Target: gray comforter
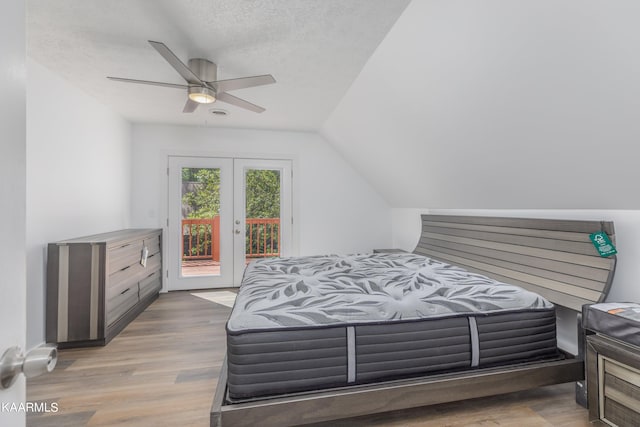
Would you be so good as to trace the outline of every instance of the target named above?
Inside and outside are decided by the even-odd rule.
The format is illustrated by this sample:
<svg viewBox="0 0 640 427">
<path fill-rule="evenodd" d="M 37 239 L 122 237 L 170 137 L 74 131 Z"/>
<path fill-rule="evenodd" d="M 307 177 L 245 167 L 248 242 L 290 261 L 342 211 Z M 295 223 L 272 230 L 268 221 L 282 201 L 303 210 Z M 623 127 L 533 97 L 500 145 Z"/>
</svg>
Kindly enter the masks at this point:
<svg viewBox="0 0 640 427">
<path fill-rule="evenodd" d="M 516 286 L 505 284 L 442 262 L 418 255 L 408 254 L 374 254 L 343 256 L 319 256 L 267 259 L 252 262 L 247 268 L 227 328 L 231 334 L 256 330 L 309 327 L 319 327 L 407 320 L 538 309 L 548 310 L 553 305 L 540 296 Z"/>
</svg>

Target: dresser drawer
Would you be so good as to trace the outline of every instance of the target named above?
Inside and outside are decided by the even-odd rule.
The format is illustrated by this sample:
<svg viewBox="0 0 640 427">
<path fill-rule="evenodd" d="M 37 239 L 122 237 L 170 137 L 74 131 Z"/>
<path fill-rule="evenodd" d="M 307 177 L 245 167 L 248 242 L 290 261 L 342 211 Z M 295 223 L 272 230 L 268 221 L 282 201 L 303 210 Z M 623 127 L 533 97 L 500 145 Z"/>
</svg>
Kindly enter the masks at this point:
<svg viewBox="0 0 640 427">
<path fill-rule="evenodd" d="M 158 270 L 150 275 L 144 279 L 139 283 L 139 294 L 140 300 L 151 294 L 158 292 L 162 288 L 161 272 Z"/>
<path fill-rule="evenodd" d="M 105 293 L 107 300 L 111 299 L 133 285 L 138 283 L 141 272 L 144 267 L 134 265 L 118 271 L 109 276 L 108 284 L 105 290 Z"/>
<path fill-rule="evenodd" d="M 156 235 L 157 236 L 151 236 L 147 238 L 144 239 L 144 244 L 148 249 L 150 255 L 155 254 L 160 252 L 160 237 Z"/>
<path fill-rule="evenodd" d="M 600 416 L 602 420 L 613 425 L 624 426 L 638 425 L 640 421 L 640 371 L 629 366 L 625 365 L 607 357 L 601 355 L 598 357 L 599 375 L 599 394 Z"/>
<path fill-rule="evenodd" d="M 148 258 L 147 259 L 146 267 L 144 269 L 145 271 L 150 273 L 151 271 L 160 270 L 161 270 L 161 266 L 162 264 L 161 259 L 161 255 L 159 252 L 154 254 L 150 254 Z M 145 276 L 144 273 L 143 276 Z"/>
<path fill-rule="evenodd" d="M 107 299 L 106 308 L 106 324 L 109 326 L 118 319 L 130 309 L 136 305 L 139 300 L 139 286 L 137 282 L 136 283 L 127 288 L 120 293 L 112 297 Z"/>
<path fill-rule="evenodd" d="M 149 256 L 160 253 L 160 236 L 156 235 L 148 235 L 143 238 L 122 243 L 122 244 L 109 248 L 109 263 L 108 274 L 112 274 L 127 267 L 140 263 L 144 248 L 147 248 Z"/>
<path fill-rule="evenodd" d="M 115 247 L 109 250 L 109 265 L 107 274 L 112 274 L 122 269 L 140 262 L 144 245 L 142 240 L 130 242 L 121 246 Z"/>
<path fill-rule="evenodd" d="M 161 270 L 161 255 L 158 253 L 148 257 L 146 267 L 143 267 L 139 262 L 116 272 L 110 275 L 106 293 L 107 298 L 109 298 L 120 293 L 127 288 L 143 279 L 153 272 Z"/>
<path fill-rule="evenodd" d="M 612 426 L 627 427 L 640 426 L 640 348 L 622 341 L 599 334 L 587 335 L 586 345 L 587 391 L 588 405 L 590 421 L 598 420 Z"/>
</svg>

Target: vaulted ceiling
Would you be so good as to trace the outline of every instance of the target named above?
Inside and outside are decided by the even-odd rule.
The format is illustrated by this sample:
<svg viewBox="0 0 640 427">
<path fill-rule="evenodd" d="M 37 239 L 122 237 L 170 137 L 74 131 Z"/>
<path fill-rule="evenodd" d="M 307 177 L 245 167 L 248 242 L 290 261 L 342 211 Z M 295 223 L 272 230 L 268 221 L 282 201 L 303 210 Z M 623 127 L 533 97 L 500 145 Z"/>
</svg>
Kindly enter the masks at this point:
<svg viewBox="0 0 640 427">
<path fill-rule="evenodd" d="M 640 137 L 640 29 L 640 1 L 624 0 L 604 3 L 598 0 L 262 0 L 109 0 L 28 0 L 28 55 L 132 121 L 232 127 L 319 131 L 393 208 L 640 209 L 640 197 L 636 196 L 640 174 L 636 152 Z M 277 84 L 239 90 L 232 93 L 268 109 L 260 115 L 225 104 L 213 104 L 230 112 L 227 117 L 214 117 L 205 107 L 190 115 L 181 113 L 186 98 L 182 90 L 109 82 L 106 75 L 181 83 L 181 78 L 146 41 L 164 41 L 185 63 L 188 58 L 205 57 L 219 64 L 219 79 L 271 73 Z"/>
<path fill-rule="evenodd" d="M 380 193 L 391 206 L 413 208 L 640 209 L 638 153 L 640 125 L 640 1 L 622 0 L 604 3 L 598 0 L 432 0 L 412 2 L 368 61 L 359 76 L 322 128 L 322 133 Z"/>
<path fill-rule="evenodd" d="M 162 123 L 250 128 L 317 130 L 333 110 L 370 56 L 407 5 L 408 0 L 81 0 L 27 0 L 28 56 L 107 105 L 132 122 Z M 221 102 L 198 108 L 193 114 L 182 114 L 187 92 L 178 89 L 138 85 L 109 81 L 105 76 L 114 76 L 182 84 L 183 80 L 146 41 L 162 41 L 185 63 L 193 57 L 207 58 L 218 65 L 218 79 L 273 74 L 276 84 L 233 91 L 234 95 L 266 108 L 264 113 L 258 114 Z M 229 114 L 225 117 L 215 116 L 208 111 L 213 108 L 226 110 Z"/>
</svg>

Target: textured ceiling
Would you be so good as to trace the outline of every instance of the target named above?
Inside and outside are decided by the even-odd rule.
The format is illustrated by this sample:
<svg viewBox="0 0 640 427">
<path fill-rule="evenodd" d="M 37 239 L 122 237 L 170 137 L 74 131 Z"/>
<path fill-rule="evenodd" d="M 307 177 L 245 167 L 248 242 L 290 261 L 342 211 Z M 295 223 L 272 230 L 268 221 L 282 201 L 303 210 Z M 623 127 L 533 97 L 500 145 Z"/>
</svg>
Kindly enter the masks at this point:
<svg viewBox="0 0 640 427">
<path fill-rule="evenodd" d="M 366 62 L 410 1 L 408 0 L 110 0 L 27 0 L 28 55 L 33 59 L 133 122 L 146 122 L 252 128 L 318 130 L 339 102 Z M 113 76 L 184 84 L 182 79 L 146 41 L 162 41 L 184 62 L 193 57 L 204 57 L 218 64 L 218 79 L 224 79 L 272 73 L 277 84 L 229 92 L 267 109 L 259 115 L 221 102 L 198 108 L 193 114 L 181 113 L 187 95 L 182 90 L 109 81 L 104 77 Z M 220 108 L 230 112 L 225 118 L 209 114 L 210 108 Z"/>
</svg>

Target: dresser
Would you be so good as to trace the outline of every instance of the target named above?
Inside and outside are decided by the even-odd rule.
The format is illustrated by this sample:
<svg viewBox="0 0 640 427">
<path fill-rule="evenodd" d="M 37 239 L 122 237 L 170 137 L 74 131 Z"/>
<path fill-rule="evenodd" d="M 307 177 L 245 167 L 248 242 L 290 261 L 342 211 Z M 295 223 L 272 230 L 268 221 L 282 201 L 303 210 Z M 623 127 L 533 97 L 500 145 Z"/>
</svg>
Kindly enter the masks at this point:
<svg viewBox="0 0 640 427">
<path fill-rule="evenodd" d="M 586 372 L 588 405 L 590 420 L 595 425 L 608 425 L 622 427 L 635 427 L 640 425 L 640 303 L 601 303 L 583 307 L 583 319 L 586 330 Z"/>
<path fill-rule="evenodd" d="M 587 337 L 587 378 L 590 421 L 600 420 L 610 425 L 622 427 L 634 427 L 640 425 L 640 348 L 605 336 L 596 334 Z"/>
<path fill-rule="evenodd" d="M 150 304 L 156 299 L 162 286 L 162 229 L 126 229 L 51 243 L 48 245 L 46 299 L 46 341 L 52 343 L 57 343 L 60 348 L 105 345 Z"/>
</svg>

